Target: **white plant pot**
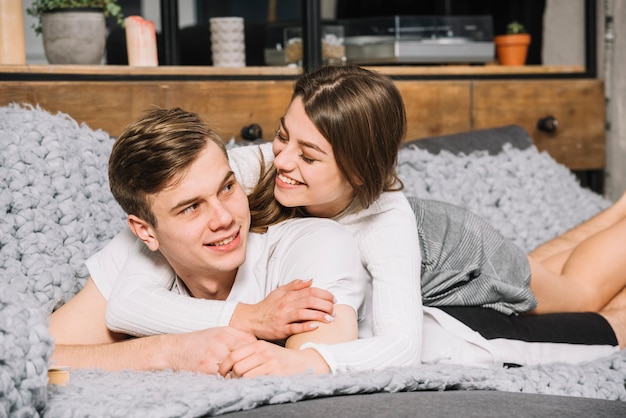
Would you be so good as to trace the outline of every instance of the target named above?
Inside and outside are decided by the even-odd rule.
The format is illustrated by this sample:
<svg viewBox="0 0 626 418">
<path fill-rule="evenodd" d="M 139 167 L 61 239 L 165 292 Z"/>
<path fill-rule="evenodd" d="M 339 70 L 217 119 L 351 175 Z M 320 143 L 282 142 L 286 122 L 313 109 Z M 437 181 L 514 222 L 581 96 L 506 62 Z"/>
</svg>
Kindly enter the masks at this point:
<svg viewBox="0 0 626 418">
<path fill-rule="evenodd" d="M 76 11 L 68 9 L 60 9 L 60 11 L 42 14 L 42 31 L 45 55 L 50 64 L 73 64 L 96 65 L 101 63 L 105 52 L 106 34 L 105 18 L 103 12 L 97 9 Z"/>
</svg>

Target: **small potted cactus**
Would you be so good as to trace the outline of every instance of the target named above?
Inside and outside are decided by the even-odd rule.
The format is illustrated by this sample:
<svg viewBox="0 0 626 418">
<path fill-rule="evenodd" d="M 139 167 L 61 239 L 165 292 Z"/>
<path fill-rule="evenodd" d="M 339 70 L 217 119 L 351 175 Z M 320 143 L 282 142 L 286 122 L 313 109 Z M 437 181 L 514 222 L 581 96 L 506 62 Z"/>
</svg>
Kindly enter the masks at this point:
<svg viewBox="0 0 626 418">
<path fill-rule="evenodd" d="M 516 21 L 507 24 L 507 33 L 504 35 L 499 35 L 494 38 L 498 60 L 501 65 L 524 65 L 526 60 L 528 50 L 531 40 L 531 36 L 527 32 L 523 24 Z"/>
</svg>

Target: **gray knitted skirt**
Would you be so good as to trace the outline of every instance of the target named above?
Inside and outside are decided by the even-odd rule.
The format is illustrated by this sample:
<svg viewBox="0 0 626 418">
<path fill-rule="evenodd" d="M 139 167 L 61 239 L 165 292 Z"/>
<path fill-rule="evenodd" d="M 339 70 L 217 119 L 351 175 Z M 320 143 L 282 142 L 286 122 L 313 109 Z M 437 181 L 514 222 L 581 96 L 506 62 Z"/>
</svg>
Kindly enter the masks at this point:
<svg viewBox="0 0 626 418">
<path fill-rule="evenodd" d="M 447 203 L 410 197 L 409 201 L 416 215 L 418 232 L 422 255 L 421 284 L 423 303 L 427 306 L 479 306 L 491 308 L 506 314 L 522 313 L 534 309 L 538 301 L 530 289 L 530 268 L 526 254 L 517 246 L 503 237 L 498 231 L 482 218 L 464 208 Z"/>
</svg>

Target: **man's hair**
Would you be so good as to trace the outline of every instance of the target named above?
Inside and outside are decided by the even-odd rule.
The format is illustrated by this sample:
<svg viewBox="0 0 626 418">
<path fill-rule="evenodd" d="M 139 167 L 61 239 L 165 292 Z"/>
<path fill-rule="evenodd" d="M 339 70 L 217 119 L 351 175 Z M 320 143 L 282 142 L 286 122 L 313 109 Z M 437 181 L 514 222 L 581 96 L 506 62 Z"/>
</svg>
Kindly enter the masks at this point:
<svg viewBox="0 0 626 418">
<path fill-rule="evenodd" d="M 149 196 L 160 191 L 183 174 L 207 146 L 208 141 L 212 141 L 226 154 L 225 145 L 221 138 L 198 114 L 185 111 L 179 108 L 165 109 L 158 108 L 149 111 L 139 119 L 126 127 L 113 146 L 109 161 L 109 182 L 113 196 L 127 214 L 133 214 L 156 227 L 157 221 L 152 211 Z"/>
<path fill-rule="evenodd" d="M 399 149 L 406 132 L 406 114 L 401 94 L 390 78 L 357 66 L 337 66 L 326 66 L 301 77 L 295 85 L 292 100 L 299 97 L 303 101 L 305 112 L 319 131 L 330 142 L 339 169 L 354 189 L 354 210 L 365 209 L 385 191 L 401 190 L 403 186 L 395 171 Z M 272 167 L 264 176 L 259 187 L 250 198 L 253 226 L 263 227 L 291 217 L 305 215 L 303 208 L 284 208 L 266 192 L 273 193 L 276 168 Z"/>
</svg>

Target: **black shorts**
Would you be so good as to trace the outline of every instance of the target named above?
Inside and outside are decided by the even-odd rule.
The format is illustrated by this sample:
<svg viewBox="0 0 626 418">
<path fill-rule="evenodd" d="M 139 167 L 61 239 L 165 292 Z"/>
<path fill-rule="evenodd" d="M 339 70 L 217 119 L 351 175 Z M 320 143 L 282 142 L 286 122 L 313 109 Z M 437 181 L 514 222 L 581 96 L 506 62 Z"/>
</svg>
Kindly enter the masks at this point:
<svg viewBox="0 0 626 418">
<path fill-rule="evenodd" d="M 448 316 L 435 315 L 439 321 L 429 319 L 431 324 L 437 322 L 443 326 L 427 329 L 434 330 L 446 329 L 442 334 L 425 332 L 424 338 L 455 335 L 450 341 L 458 341 L 455 348 L 444 347 L 446 339 L 437 342 L 429 341 L 431 351 L 439 351 L 445 363 L 477 365 L 491 365 L 520 366 L 558 362 L 577 363 L 583 361 L 590 361 L 613 353 L 619 350 L 617 338 L 612 328 L 605 318 L 594 312 L 545 314 L 537 315 L 505 315 L 488 308 L 470 307 L 443 307 L 435 308 Z"/>
</svg>

